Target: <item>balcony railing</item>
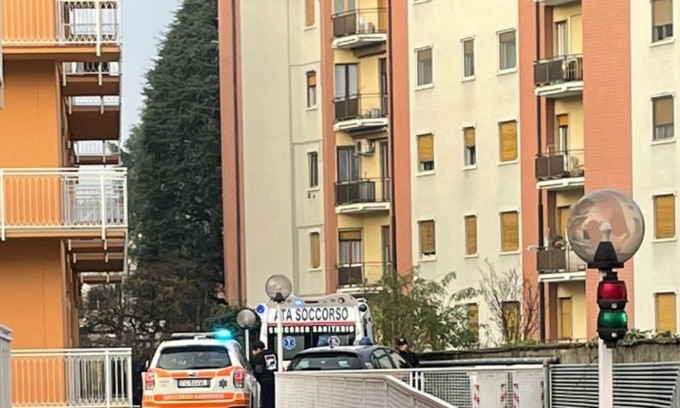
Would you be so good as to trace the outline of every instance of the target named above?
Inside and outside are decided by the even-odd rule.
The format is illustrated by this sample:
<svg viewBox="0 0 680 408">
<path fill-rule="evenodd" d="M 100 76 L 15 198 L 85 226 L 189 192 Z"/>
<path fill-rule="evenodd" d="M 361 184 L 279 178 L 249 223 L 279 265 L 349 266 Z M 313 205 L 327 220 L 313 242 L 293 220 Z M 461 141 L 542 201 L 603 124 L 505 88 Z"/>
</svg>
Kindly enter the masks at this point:
<svg viewBox="0 0 680 408">
<path fill-rule="evenodd" d="M 574 251 L 567 247 L 563 248 L 548 248 L 537 253 L 537 268 L 540 273 L 555 273 L 574 272 L 585 271 L 586 267 L 586 263 L 578 257 Z"/>
<path fill-rule="evenodd" d="M 133 375 L 131 349 L 66 349 L 64 350 L 13 350 L 11 354 L 12 392 L 12 407 L 52 407 L 57 408 L 77 407 L 100 408 L 131 407 L 133 403 Z"/>
<path fill-rule="evenodd" d="M 67 63 L 63 63 L 63 71 L 65 75 L 74 76 L 86 76 L 109 75 L 114 76 L 120 74 L 120 64 L 117 62 L 69 62 Z"/>
<path fill-rule="evenodd" d="M 332 17 L 333 21 L 333 34 L 335 38 L 355 35 L 385 33 L 387 32 L 387 8 L 378 8 L 376 9 L 363 9 L 346 11 L 334 14 Z"/>
<path fill-rule="evenodd" d="M 336 206 L 365 203 L 390 202 L 390 180 L 387 178 L 366 178 L 357 180 L 337 182 L 335 184 L 336 202 Z"/>
<path fill-rule="evenodd" d="M 571 55 L 559 56 L 551 59 L 539 61 L 534 64 L 534 82 L 536 86 L 544 86 L 568 82 L 583 81 L 583 58 L 581 54 Z"/>
<path fill-rule="evenodd" d="M 5 45 L 12 46 L 77 45 L 86 45 L 96 46 L 99 54 L 100 46 L 121 45 L 121 12 L 120 8 L 121 0 L 3 0 L 0 4 L 2 8 L 0 12 L 4 20 L 3 33 L 2 37 Z"/>
<path fill-rule="evenodd" d="M 127 169 L 121 168 L 83 170 L 68 168 L 66 169 L 0 169 L 0 237 L 3 241 L 9 233 L 76 231 L 100 230 L 103 238 L 108 229 L 127 229 Z"/>
<path fill-rule="evenodd" d="M 379 262 L 362 262 L 360 263 L 345 263 L 337 265 L 338 277 L 338 285 L 341 287 L 364 287 L 377 285 L 384 275 L 385 273 L 389 273 L 391 270 L 391 266 L 389 263 Z"/>
<path fill-rule="evenodd" d="M 358 94 L 350 96 L 337 98 L 334 99 L 335 111 L 335 118 L 336 122 L 358 119 L 377 119 L 387 117 L 387 95 L 375 94 Z"/>
<path fill-rule="evenodd" d="M 553 152 L 536 157 L 535 165 L 536 179 L 543 180 L 576 177 L 583 177 L 585 174 L 585 157 L 584 150 L 573 150 Z"/>
<path fill-rule="evenodd" d="M 119 142 L 115 141 L 76 141 L 75 144 L 74 153 L 78 156 L 109 156 L 118 155 L 120 152 Z"/>
</svg>

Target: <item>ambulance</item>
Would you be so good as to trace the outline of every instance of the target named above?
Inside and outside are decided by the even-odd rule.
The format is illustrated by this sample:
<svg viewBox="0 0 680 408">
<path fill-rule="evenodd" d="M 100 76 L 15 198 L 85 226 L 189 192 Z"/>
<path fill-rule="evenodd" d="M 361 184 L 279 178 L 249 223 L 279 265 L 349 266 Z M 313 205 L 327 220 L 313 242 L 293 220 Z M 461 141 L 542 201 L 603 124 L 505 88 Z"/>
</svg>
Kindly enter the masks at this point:
<svg viewBox="0 0 680 408">
<path fill-rule="evenodd" d="M 142 407 L 157 408 L 167 407 L 180 408 L 206 408 L 210 407 L 231 408 L 259 408 L 259 387 L 239 343 L 225 330 L 214 333 L 183 333 L 173 334 L 170 340 L 161 343 L 148 366 L 147 371 L 142 374 L 143 393 L 142 400 Z"/>
<path fill-rule="evenodd" d="M 283 344 L 283 354 L 284 368 L 298 352 L 318 346 L 325 341 L 334 346 L 357 345 L 362 339 L 369 338 L 373 343 L 373 322 L 367 301 L 362 298 L 358 298 L 345 294 L 333 294 L 322 297 L 306 298 L 290 296 L 282 306 Z M 272 351 L 277 351 L 277 322 L 276 303 L 272 301 L 258 305 L 255 309 L 261 320 L 260 339 Z"/>
</svg>

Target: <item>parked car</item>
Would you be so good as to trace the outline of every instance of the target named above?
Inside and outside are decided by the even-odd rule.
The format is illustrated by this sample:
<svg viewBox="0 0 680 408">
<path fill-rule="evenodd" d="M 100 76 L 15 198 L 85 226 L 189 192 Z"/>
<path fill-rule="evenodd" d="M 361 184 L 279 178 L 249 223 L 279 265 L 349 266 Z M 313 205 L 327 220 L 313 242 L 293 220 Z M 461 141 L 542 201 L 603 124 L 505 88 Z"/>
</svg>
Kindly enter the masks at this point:
<svg viewBox="0 0 680 408">
<path fill-rule="evenodd" d="M 286 371 L 309 371 L 342 370 L 385 369 L 395 370 L 396 369 L 408 369 L 412 366 L 402 358 L 397 351 L 383 346 L 373 345 L 359 345 L 357 346 L 321 347 L 312 348 L 299 352 L 291 361 Z"/>
</svg>

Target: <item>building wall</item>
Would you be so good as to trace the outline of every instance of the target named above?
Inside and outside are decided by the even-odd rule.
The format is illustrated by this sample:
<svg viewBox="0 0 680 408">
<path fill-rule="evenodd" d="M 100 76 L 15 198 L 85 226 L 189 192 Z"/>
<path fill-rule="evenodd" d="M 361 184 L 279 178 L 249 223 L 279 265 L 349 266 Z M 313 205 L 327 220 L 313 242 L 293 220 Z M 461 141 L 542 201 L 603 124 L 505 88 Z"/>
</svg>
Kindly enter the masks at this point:
<svg viewBox="0 0 680 408">
<path fill-rule="evenodd" d="M 520 161 L 499 164 L 499 122 L 514 120 L 519 121 L 519 86 L 517 70 L 502 74 L 498 73 L 499 60 L 498 31 L 518 28 L 517 3 L 499 2 L 489 14 L 487 3 L 452 0 L 411 4 L 409 24 L 419 29 L 409 31 L 410 57 L 411 114 L 410 138 L 412 182 L 412 233 L 414 261 L 426 278 L 437 278 L 451 271 L 457 272 L 456 288 L 479 286 L 479 268 L 486 270 L 486 259 L 499 271 L 520 267 L 520 252 L 501 255 L 500 212 L 505 211 L 520 211 Z M 433 44 L 433 86 L 416 90 L 416 49 Z M 417 134 L 434 132 L 435 171 L 427 174 L 418 174 Z M 435 219 L 437 255 L 431 259 L 420 259 L 418 220 Z M 473 214 L 477 216 L 478 255 L 467 257 L 465 253 L 465 235 L 464 216 Z M 463 127 L 476 127 L 477 166 L 465 169 Z M 475 39 L 475 79 L 463 81 L 463 38 Z M 473 18 L 457 18 L 455 24 L 451 24 L 451 16 L 457 15 L 463 7 L 467 15 L 485 15 L 485 25 Z M 480 323 L 488 320 L 488 308 L 478 298 Z M 522 158 L 521 145 L 518 139 L 518 156 Z M 525 245 L 520 238 L 520 249 Z"/>
<path fill-rule="evenodd" d="M 0 269 L 2 280 L 0 287 L 0 298 L 2 302 L 0 309 L 0 320 L 13 330 L 13 347 L 18 349 L 25 348 L 61 348 L 69 346 L 69 325 L 66 313 L 67 308 L 64 264 L 62 260 L 62 249 L 60 239 L 16 239 L 0 243 Z"/>
<path fill-rule="evenodd" d="M 651 329 L 655 327 L 655 303 L 654 294 L 660 292 L 678 292 L 680 277 L 677 272 L 677 266 L 680 262 L 680 254 L 677 248 L 677 239 L 654 240 L 654 209 L 652 197 L 659 194 L 678 193 L 680 147 L 676 141 L 679 127 L 675 127 L 675 138 L 658 142 L 653 142 L 653 115 L 651 98 L 663 94 L 674 94 L 674 116 L 676 123 L 679 116 L 677 92 L 680 87 L 680 78 L 672 72 L 674 68 L 680 65 L 680 55 L 673 40 L 652 44 L 652 18 L 650 2 L 631 2 L 630 19 L 631 62 L 631 124 L 634 141 L 632 152 L 633 196 L 644 213 L 646 224 L 645 240 L 634 258 L 636 267 L 634 276 L 636 300 L 634 307 L 636 329 Z M 680 3 L 674 0 L 673 9 L 675 28 L 680 20 Z M 676 221 L 678 218 L 678 205 L 676 200 Z"/>
</svg>

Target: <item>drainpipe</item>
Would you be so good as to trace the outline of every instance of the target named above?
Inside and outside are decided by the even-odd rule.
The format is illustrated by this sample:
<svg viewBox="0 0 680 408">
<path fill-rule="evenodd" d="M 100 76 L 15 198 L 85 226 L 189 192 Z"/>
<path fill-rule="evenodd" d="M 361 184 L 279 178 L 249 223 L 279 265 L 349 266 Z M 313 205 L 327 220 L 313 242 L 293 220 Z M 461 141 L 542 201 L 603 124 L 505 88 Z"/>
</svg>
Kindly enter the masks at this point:
<svg viewBox="0 0 680 408">
<path fill-rule="evenodd" d="M 391 216 L 391 252 L 393 271 L 397 273 L 397 258 L 398 254 L 397 245 L 397 228 L 396 205 L 395 159 L 394 114 L 394 100 L 393 57 L 393 40 L 392 42 L 393 17 L 391 3 L 386 10 L 388 14 L 388 62 L 388 94 L 389 116 L 388 121 L 389 137 L 389 152 L 390 186 L 391 198 L 390 202 Z"/>
<path fill-rule="evenodd" d="M 545 343 L 546 337 L 545 297 L 545 282 L 539 282 L 539 314 L 540 340 Z M 537 190 L 538 198 L 538 251 L 544 250 L 544 223 L 543 214 L 544 210 L 543 197 L 543 192 L 539 189 Z M 537 156 L 541 156 L 542 146 L 542 132 L 541 97 L 536 95 L 536 103 L 537 125 L 536 135 L 537 139 Z M 540 61 L 541 57 L 541 36 L 540 11 L 540 3 L 535 2 L 536 44 L 536 61 Z"/>
<path fill-rule="evenodd" d="M 242 244 L 241 237 L 241 187 L 241 162 L 239 153 L 240 149 L 239 136 L 239 121 L 238 98 L 238 62 L 237 43 L 238 45 L 237 30 L 236 0 L 231 0 L 232 46 L 233 78 L 232 76 L 233 86 L 234 122 L 235 173 L 236 198 L 237 202 L 236 209 L 236 249 L 237 271 L 237 298 L 238 306 L 242 306 L 243 302 L 242 285 L 243 278 L 242 275 L 242 265 L 241 248 Z"/>
</svg>

